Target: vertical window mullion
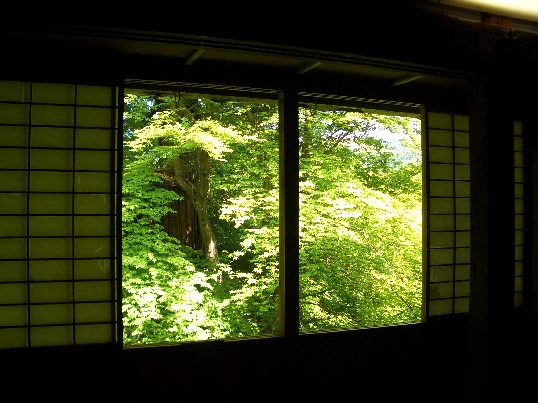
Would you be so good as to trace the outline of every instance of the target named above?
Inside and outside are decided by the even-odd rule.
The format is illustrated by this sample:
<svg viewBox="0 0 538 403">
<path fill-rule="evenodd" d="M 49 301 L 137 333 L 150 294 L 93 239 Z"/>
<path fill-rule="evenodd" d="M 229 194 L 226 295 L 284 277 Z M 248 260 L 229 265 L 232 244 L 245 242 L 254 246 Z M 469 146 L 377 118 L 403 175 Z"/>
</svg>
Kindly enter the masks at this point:
<svg viewBox="0 0 538 403">
<path fill-rule="evenodd" d="M 279 267 L 280 319 L 279 335 L 284 336 L 294 336 L 298 334 L 299 324 L 299 140 L 298 107 L 298 96 L 296 88 L 288 87 L 280 93 L 279 99 L 280 165 L 280 193 L 279 200 L 280 204 L 279 213 L 280 221 L 279 234 L 280 263 Z"/>
</svg>

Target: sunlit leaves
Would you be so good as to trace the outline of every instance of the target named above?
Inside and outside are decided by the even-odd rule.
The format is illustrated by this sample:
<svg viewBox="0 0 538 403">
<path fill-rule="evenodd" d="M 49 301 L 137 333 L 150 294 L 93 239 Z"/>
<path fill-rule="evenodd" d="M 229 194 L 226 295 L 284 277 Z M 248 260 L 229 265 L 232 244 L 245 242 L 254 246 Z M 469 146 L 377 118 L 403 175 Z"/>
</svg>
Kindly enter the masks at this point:
<svg viewBox="0 0 538 403">
<path fill-rule="evenodd" d="M 129 129 L 124 145 L 123 190 L 123 310 L 126 341 L 136 343 L 194 340 L 274 334 L 279 330 L 279 151 L 278 111 L 274 103 L 175 96 L 129 97 L 126 118 Z M 300 330 L 315 330 L 333 327 L 368 326 L 417 320 L 420 316 L 421 274 L 421 188 L 420 129 L 416 120 L 387 115 L 369 114 L 311 107 L 300 109 L 300 255 Z M 170 165 L 174 159 L 187 155 L 195 165 L 199 149 L 210 158 L 210 184 L 207 194 L 209 214 L 221 252 L 217 262 L 209 262 L 200 251 L 189 248 L 167 234 L 161 223 L 162 216 L 171 212 L 171 203 L 179 198 L 177 191 L 163 189 L 163 182 L 174 173 Z M 374 134 L 378 130 L 397 134 L 402 148 Z"/>
<path fill-rule="evenodd" d="M 360 124 L 366 116 L 335 114 L 336 124 L 326 124 L 319 127 L 307 120 L 302 133 L 324 131 L 324 141 L 313 135 L 311 144 L 306 143 L 308 136 L 303 137 L 301 165 L 300 202 L 300 240 L 301 330 L 312 330 L 335 327 L 366 326 L 415 321 L 420 318 L 421 272 L 421 227 L 420 218 L 421 204 L 420 159 L 403 163 L 398 154 L 383 140 L 369 136 L 369 130 L 384 128 L 394 131 L 398 129 L 396 119 L 377 118 L 368 125 Z M 311 110 L 303 114 L 316 123 L 317 116 L 321 114 L 321 122 L 331 122 L 332 112 Z M 350 134 L 345 129 L 357 130 L 362 127 L 366 132 Z"/>
</svg>

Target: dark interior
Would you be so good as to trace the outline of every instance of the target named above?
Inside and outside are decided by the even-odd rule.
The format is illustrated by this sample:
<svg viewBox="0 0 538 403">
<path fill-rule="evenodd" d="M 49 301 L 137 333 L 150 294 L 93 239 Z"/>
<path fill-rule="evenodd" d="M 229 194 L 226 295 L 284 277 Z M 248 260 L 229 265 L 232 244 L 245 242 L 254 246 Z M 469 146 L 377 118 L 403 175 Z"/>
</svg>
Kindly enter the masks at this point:
<svg viewBox="0 0 538 403">
<path fill-rule="evenodd" d="M 133 348 L 99 345 L 0 350 L 4 395 L 21 398 L 32 392 L 80 399 L 94 393 L 99 399 L 148 396 L 162 398 L 226 401 L 236 399 L 289 401 L 297 399 L 362 400 L 451 401 L 489 402 L 502 395 L 510 401 L 535 394 L 538 303 L 537 258 L 533 236 L 537 223 L 534 206 L 538 207 L 535 182 L 538 97 L 538 33 L 505 28 L 488 20 L 474 21 L 453 17 L 434 2 L 396 2 L 378 1 L 350 12 L 351 6 L 334 4 L 334 8 L 300 16 L 271 4 L 269 12 L 251 10 L 249 18 L 227 7 L 213 23 L 193 8 L 179 18 L 177 12 L 107 18 L 78 13 L 60 18 L 37 14 L 5 18 L 0 31 L 2 58 L 0 79 L 147 85 L 163 82 L 204 83 L 204 89 L 251 87 L 275 91 L 291 87 L 303 95 L 334 94 L 362 99 L 367 107 L 370 99 L 388 100 L 401 106 L 423 104 L 436 111 L 468 114 L 471 122 L 471 180 L 480 185 L 472 187 L 471 289 L 469 313 L 428 318 L 421 323 L 244 340 L 195 342 L 178 345 Z M 513 308 L 513 273 L 505 267 L 513 251 L 513 158 L 502 131 L 517 119 L 524 121 L 526 138 L 526 216 L 530 227 L 526 234 L 524 306 Z"/>
</svg>

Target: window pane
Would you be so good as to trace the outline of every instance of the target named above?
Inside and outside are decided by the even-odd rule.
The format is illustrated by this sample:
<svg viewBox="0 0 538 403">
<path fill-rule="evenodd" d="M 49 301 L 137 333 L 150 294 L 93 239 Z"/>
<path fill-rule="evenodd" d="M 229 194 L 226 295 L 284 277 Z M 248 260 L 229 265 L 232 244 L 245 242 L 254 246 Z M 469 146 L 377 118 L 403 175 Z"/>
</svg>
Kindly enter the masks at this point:
<svg viewBox="0 0 538 403">
<path fill-rule="evenodd" d="M 403 117 L 385 114 L 348 111 L 307 105 L 300 109 L 300 264 L 300 332 L 421 321 L 422 243 L 422 174 L 420 124 L 418 117 Z"/>
<path fill-rule="evenodd" d="M 276 335 L 278 331 L 278 114 L 277 101 L 220 97 L 194 94 L 126 90 L 124 122 L 122 241 L 123 304 L 124 344 L 144 344 L 266 335 Z"/>
</svg>

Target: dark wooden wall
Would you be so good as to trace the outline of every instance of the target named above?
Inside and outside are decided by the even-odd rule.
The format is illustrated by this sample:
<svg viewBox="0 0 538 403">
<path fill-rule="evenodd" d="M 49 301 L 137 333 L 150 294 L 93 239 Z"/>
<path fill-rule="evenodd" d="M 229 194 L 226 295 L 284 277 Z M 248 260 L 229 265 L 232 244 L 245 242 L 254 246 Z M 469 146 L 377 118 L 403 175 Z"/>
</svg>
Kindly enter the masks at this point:
<svg viewBox="0 0 538 403">
<path fill-rule="evenodd" d="M 473 204 L 473 265 L 471 313 L 440 318 L 420 324 L 279 338 L 189 343 L 184 345 L 119 350 L 110 346 L 98 346 L 1 351 L 3 391 L 21 397 L 28 393 L 79 398 L 85 395 L 141 397 L 145 394 L 155 397 L 171 396 L 179 402 L 185 396 L 227 401 L 231 395 L 245 399 L 288 401 L 292 398 L 350 398 L 356 401 L 400 398 L 409 401 L 489 401 L 501 393 L 508 393 L 508 400 L 534 392 L 537 308 L 535 263 L 528 274 L 527 301 L 524 308 L 514 313 L 511 301 L 513 282 L 507 269 L 511 256 L 504 253 L 514 242 L 509 215 L 513 182 L 508 172 L 512 168 L 508 140 L 501 136 L 516 116 L 532 123 L 538 109 L 538 37 L 529 33 L 516 33 L 494 25 L 462 22 L 404 2 L 379 2 L 377 7 L 350 12 L 350 8 L 336 5 L 326 13 L 298 15 L 282 10 L 261 20 L 228 14 L 214 24 L 192 14 L 157 15 L 118 19 L 93 19 L 81 13 L 69 21 L 79 33 L 84 25 L 166 33 L 168 39 L 181 34 L 265 43 L 285 47 L 298 47 L 322 54 L 327 51 L 358 55 L 367 60 L 413 66 L 430 66 L 438 71 L 463 72 L 469 80 L 464 107 L 473 122 L 471 154 L 476 166 L 472 198 L 481 202 Z M 134 56 L 111 45 L 119 31 L 89 45 L 70 40 L 63 27 L 58 37 L 38 37 L 24 31 L 30 21 L 52 27 L 67 20 L 34 15 L 30 20 L 14 16 L 0 30 L 2 53 L 1 76 L 9 79 L 84 80 L 119 82 L 127 75 L 175 76 L 172 67 L 152 55 L 153 38 L 146 39 L 147 54 Z M 529 214 L 534 222 L 535 188 L 529 187 Z M 535 156 L 536 125 L 529 124 L 532 136 L 528 155 Z M 532 237 L 528 246 L 530 263 L 536 259 Z"/>
</svg>

